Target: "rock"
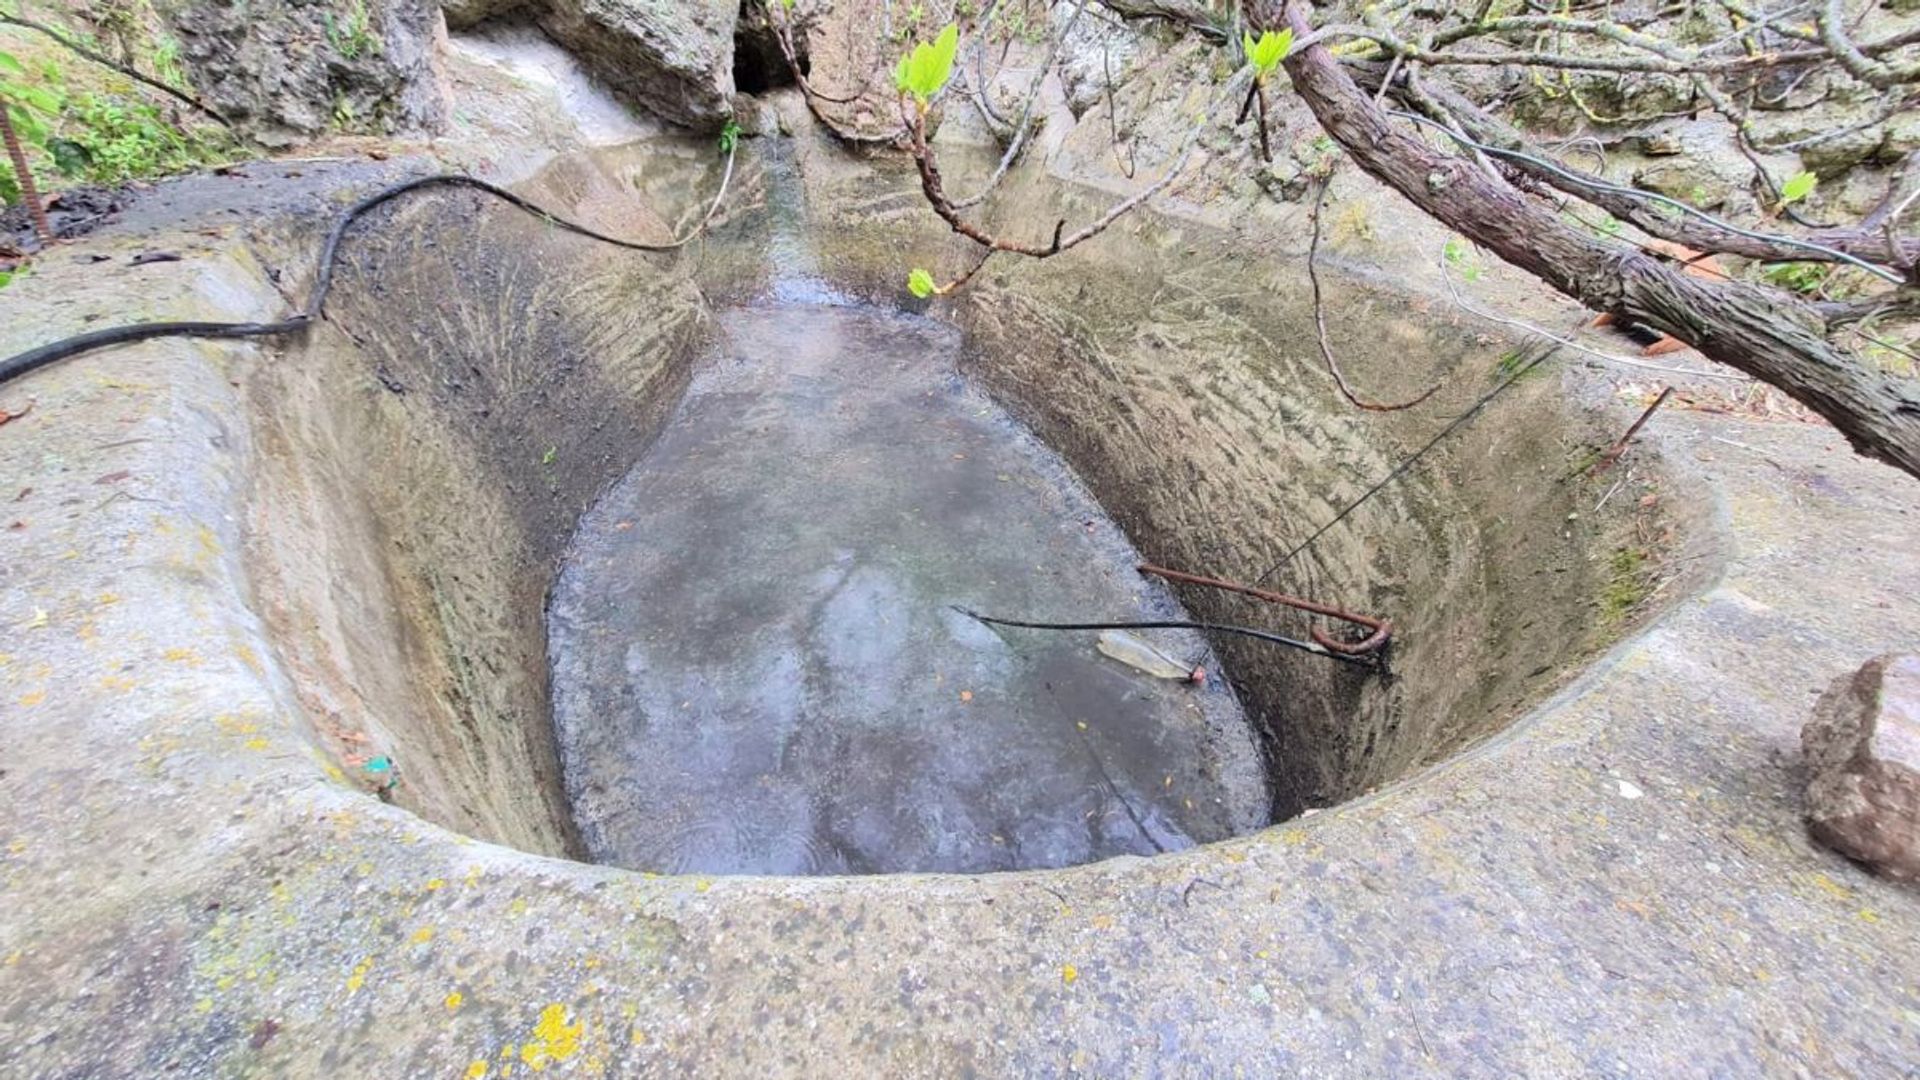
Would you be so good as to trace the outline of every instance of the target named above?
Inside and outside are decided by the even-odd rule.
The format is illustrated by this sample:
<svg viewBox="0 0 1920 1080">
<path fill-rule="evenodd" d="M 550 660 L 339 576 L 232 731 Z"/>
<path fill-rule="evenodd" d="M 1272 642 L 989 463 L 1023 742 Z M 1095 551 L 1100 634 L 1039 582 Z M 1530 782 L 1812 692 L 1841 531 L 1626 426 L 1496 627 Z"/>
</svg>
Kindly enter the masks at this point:
<svg viewBox="0 0 1920 1080">
<path fill-rule="evenodd" d="M 494 18 L 524 6 L 524 0 L 442 0 L 441 7 L 449 28 L 457 30 L 469 28 L 488 19 Z"/>
<path fill-rule="evenodd" d="M 1751 166 L 1730 143 L 1725 125 L 1717 120 L 1674 119 L 1654 126 L 1622 143 L 1623 150 L 1635 151 L 1652 160 L 1636 163 L 1630 178 L 1633 184 L 1704 209 L 1725 206 L 1736 193 L 1743 192 L 1751 173 Z"/>
<path fill-rule="evenodd" d="M 181 59 L 197 92 L 247 136 L 269 147 L 289 146 L 331 130 L 386 133 L 437 130 L 448 116 L 447 91 L 437 62 L 442 21 L 434 0 L 360 0 L 335 7 L 316 4 L 250 4 L 242 0 L 189 0 L 165 7 L 167 23 L 182 44 Z"/>
<path fill-rule="evenodd" d="M 772 103 L 754 95 L 741 93 L 734 96 L 732 107 L 733 114 L 743 137 L 769 137 L 781 134 L 781 117 L 778 108 Z"/>
<path fill-rule="evenodd" d="M 1062 83 L 1068 105 L 1076 117 L 1105 102 L 1111 88 L 1118 89 L 1131 73 L 1143 40 L 1139 31 L 1124 23 L 1116 24 L 1099 17 L 1099 12 L 1086 12 L 1075 21 L 1075 6 L 1062 4 L 1053 9 L 1052 19 L 1057 32 L 1064 32 L 1071 23 L 1072 30 L 1063 40 L 1059 60 Z"/>
<path fill-rule="evenodd" d="M 715 132 L 732 116 L 734 34 L 739 6 L 726 0 L 550 0 L 536 20 L 543 30 L 580 59 L 585 67 L 624 96 L 674 124 Z"/>
<path fill-rule="evenodd" d="M 1808 815 L 1812 834 L 1817 840 L 1889 877 L 1904 880 L 1920 879 L 1920 653 L 1888 654 L 1869 661 L 1857 672 L 1837 680 L 1821 699 L 1802 733 L 1803 750 L 1812 774 L 1808 790 Z"/>
<path fill-rule="evenodd" d="M 1800 149 L 1799 155 L 1804 167 L 1824 180 L 1834 178 L 1875 156 L 1885 138 L 1885 130 L 1878 125 L 1866 129 L 1847 133 Z"/>
<path fill-rule="evenodd" d="M 1709 209 L 1723 205 L 1736 189 L 1732 182 L 1713 171 L 1700 167 L 1697 161 L 1685 158 L 1674 158 L 1668 161 L 1647 165 L 1635 171 L 1632 178 L 1635 186 L 1685 202 L 1699 209 Z"/>
</svg>

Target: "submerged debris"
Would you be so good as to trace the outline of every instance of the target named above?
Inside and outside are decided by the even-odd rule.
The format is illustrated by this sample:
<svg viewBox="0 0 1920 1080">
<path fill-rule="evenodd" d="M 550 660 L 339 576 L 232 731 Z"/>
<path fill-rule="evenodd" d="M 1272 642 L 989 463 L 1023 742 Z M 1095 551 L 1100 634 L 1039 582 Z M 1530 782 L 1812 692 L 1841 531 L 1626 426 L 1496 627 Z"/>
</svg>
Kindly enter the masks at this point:
<svg viewBox="0 0 1920 1080">
<path fill-rule="evenodd" d="M 1205 668 L 1183 663 L 1170 657 L 1143 639 L 1126 631 L 1109 629 L 1099 632 L 1096 647 L 1101 653 L 1147 674 L 1164 679 L 1202 683 L 1205 679 Z"/>
</svg>

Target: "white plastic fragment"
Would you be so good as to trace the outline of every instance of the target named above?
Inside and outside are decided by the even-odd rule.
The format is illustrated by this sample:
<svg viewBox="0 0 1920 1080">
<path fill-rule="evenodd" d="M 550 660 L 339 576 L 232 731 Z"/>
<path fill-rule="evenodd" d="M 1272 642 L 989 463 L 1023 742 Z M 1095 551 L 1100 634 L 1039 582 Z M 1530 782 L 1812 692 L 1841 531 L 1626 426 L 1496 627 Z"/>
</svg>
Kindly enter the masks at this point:
<svg viewBox="0 0 1920 1080">
<path fill-rule="evenodd" d="M 1119 630 L 1100 631 L 1096 646 L 1101 653 L 1155 677 L 1173 680 L 1187 680 L 1192 677 L 1193 668 L 1168 656 L 1138 636 Z"/>
</svg>

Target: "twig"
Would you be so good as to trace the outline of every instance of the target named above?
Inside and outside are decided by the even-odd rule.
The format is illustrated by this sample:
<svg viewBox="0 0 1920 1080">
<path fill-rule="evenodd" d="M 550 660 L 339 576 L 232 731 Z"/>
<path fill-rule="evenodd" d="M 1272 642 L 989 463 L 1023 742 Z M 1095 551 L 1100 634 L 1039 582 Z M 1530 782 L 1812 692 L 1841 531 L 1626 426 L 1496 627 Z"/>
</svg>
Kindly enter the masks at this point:
<svg viewBox="0 0 1920 1080">
<path fill-rule="evenodd" d="M 1183 171 L 1192 153 L 1199 126 L 1189 137 L 1181 154 L 1157 181 L 1111 207 L 1106 214 L 1069 235 L 1064 235 L 1065 219 L 1057 222 L 1050 243 L 1043 245 L 1024 243 L 997 236 L 966 220 L 944 190 L 944 183 L 934 152 L 926 135 L 926 113 L 924 108 L 902 96 L 903 115 L 910 137 L 909 147 L 922 181 L 923 193 L 931 207 L 953 230 L 991 253 L 1002 251 L 1037 259 L 1045 259 L 1069 250 L 1103 232 L 1121 217 L 1163 190 Z M 984 255 L 955 283 L 973 275 L 985 261 Z"/>
<path fill-rule="evenodd" d="M 1312 228 L 1307 268 L 1311 286 L 1317 343 L 1326 365 L 1343 397 L 1354 406 L 1366 411 L 1381 412 L 1401 411 L 1420 404 L 1437 392 L 1441 385 L 1437 383 L 1415 398 L 1402 403 L 1380 403 L 1361 398 L 1351 389 L 1336 360 L 1329 340 L 1321 288 L 1316 266 L 1317 255 L 1321 233 L 1321 217 L 1334 172 L 1330 169 L 1327 178 L 1322 182 L 1312 217 Z"/>
</svg>

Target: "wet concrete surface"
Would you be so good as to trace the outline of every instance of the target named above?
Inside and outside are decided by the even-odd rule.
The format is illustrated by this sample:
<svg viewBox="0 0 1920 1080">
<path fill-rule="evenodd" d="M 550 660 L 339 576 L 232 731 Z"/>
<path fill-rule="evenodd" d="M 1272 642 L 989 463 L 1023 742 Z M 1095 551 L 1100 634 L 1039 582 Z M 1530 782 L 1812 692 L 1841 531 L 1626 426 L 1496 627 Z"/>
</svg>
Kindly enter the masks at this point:
<svg viewBox="0 0 1920 1080">
<path fill-rule="evenodd" d="M 1173 599 L 1132 570 L 1138 556 L 1056 457 L 957 375 L 958 335 L 925 319 L 852 307 L 780 306 L 736 310 L 723 318 L 727 353 L 699 375 L 678 413 L 638 465 L 585 516 L 553 592 L 549 619 L 555 720 L 574 815 L 596 861 L 660 872 L 828 874 L 1044 868 L 1186 847 L 1259 827 L 1269 810 L 1258 749 L 1236 700 L 1218 679 L 1203 690 L 1147 676 L 1095 651 L 1093 634 L 992 629 L 953 610 L 954 604 L 1023 618 L 1178 618 Z M 1197 636 L 1147 632 L 1167 654 L 1213 665 Z"/>
</svg>

